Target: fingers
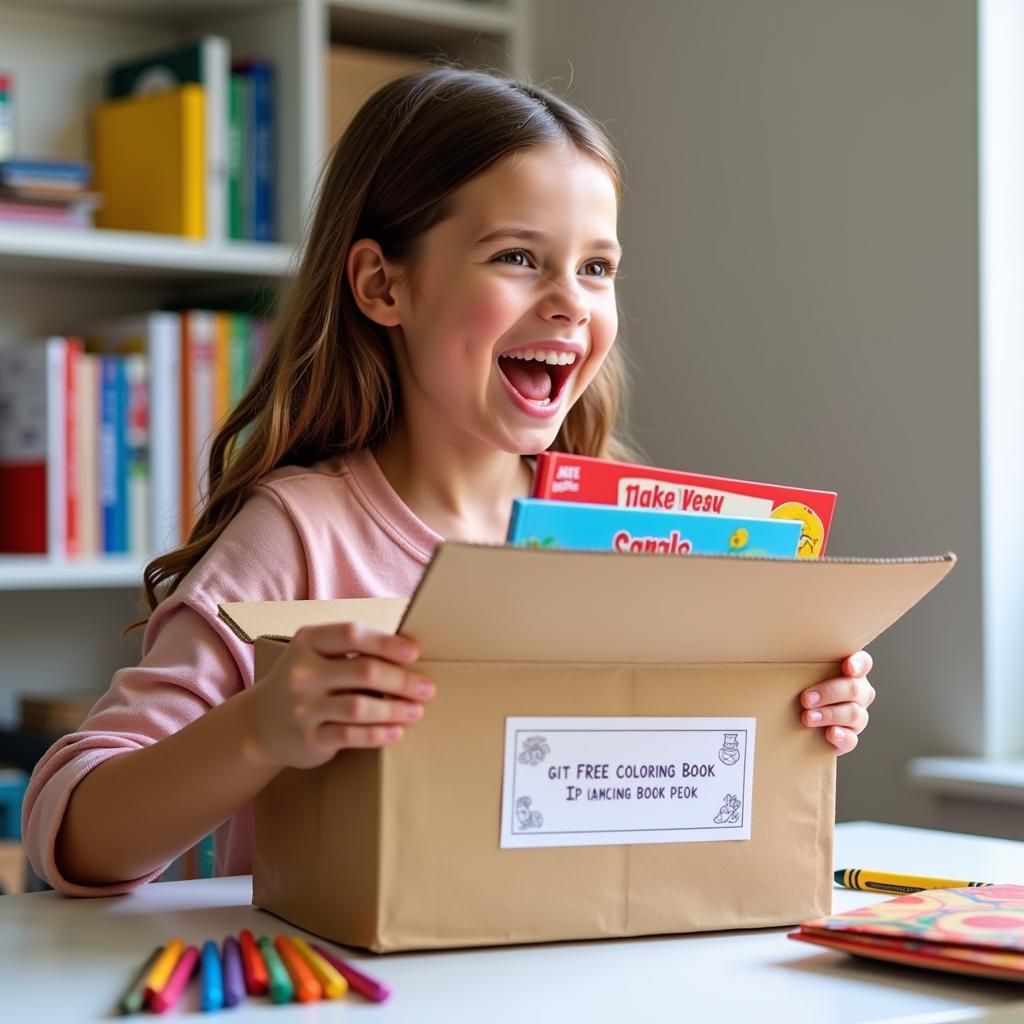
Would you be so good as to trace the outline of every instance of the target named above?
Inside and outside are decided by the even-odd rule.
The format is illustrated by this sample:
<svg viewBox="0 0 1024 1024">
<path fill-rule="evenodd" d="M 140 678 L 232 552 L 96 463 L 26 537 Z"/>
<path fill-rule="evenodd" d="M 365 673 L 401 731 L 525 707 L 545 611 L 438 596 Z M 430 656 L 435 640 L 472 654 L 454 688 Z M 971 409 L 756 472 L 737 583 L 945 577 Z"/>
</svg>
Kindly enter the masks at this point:
<svg viewBox="0 0 1024 1024">
<path fill-rule="evenodd" d="M 346 693 L 327 697 L 318 702 L 315 712 L 319 723 L 328 722 L 361 725 L 394 724 L 417 721 L 424 716 L 424 707 L 419 703 L 403 700 L 389 700 L 362 693 Z"/>
<path fill-rule="evenodd" d="M 350 654 L 365 654 L 400 663 L 414 662 L 419 654 L 415 641 L 400 635 L 387 633 L 358 623 L 351 622 L 301 627 L 293 637 L 293 644 L 305 645 L 324 657 L 339 657 Z"/>
<path fill-rule="evenodd" d="M 819 708 L 829 705 L 845 702 L 854 702 L 866 708 L 875 700 L 876 692 L 866 677 L 844 677 L 829 680 L 808 689 L 801 694 L 801 703 L 804 708 Z"/>
<path fill-rule="evenodd" d="M 840 755 L 848 753 L 854 749 L 858 743 L 858 736 L 853 732 L 848 729 L 840 727 L 831 727 L 825 731 L 826 738 L 836 749 Z"/>
<path fill-rule="evenodd" d="M 843 663 L 842 670 L 845 675 L 854 676 L 866 676 L 873 669 L 873 660 L 871 656 L 867 651 L 861 650 L 848 657 Z"/>
<path fill-rule="evenodd" d="M 328 722 L 320 725 L 316 731 L 316 741 L 323 749 L 333 751 L 349 748 L 371 749 L 387 746 L 402 738 L 404 732 L 401 726 L 365 726 Z"/>
<path fill-rule="evenodd" d="M 866 709 L 859 703 L 848 702 L 802 711 L 801 720 L 808 727 L 826 727 L 839 726 L 855 734 L 861 732 L 868 725 L 869 715 Z"/>
</svg>

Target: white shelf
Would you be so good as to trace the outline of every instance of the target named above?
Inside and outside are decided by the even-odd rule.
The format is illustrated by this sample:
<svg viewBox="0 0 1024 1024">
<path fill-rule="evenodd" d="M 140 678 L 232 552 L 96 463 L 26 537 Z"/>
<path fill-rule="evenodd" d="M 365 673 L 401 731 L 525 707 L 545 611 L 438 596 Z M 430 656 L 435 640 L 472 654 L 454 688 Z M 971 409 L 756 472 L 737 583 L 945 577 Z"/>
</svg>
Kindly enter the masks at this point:
<svg viewBox="0 0 1024 1024">
<path fill-rule="evenodd" d="M 929 757 L 910 760 L 908 767 L 908 775 L 911 781 L 920 788 L 942 795 L 975 800 L 987 800 L 1003 803 L 1024 804 L 1024 759 L 991 759 L 971 757 Z"/>
<path fill-rule="evenodd" d="M 0 274 L 56 274 L 80 278 L 85 275 L 126 277 L 182 282 L 228 278 L 247 279 L 262 278 L 279 279 L 289 274 L 294 253 L 290 246 L 273 243 L 236 242 L 213 244 L 167 235 L 99 229 L 76 230 L 19 226 L 0 224 Z"/>
<path fill-rule="evenodd" d="M 480 32 L 491 34 L 510 35 L 517 29 L 519 16 L 511 6 L 478 2 L 473 3 L 454 0 L 327 0 L 332 30 L 345 29 L 358 32 L 384 30 L 392 42 L 400 42 L 404 34 L 411 33 L 421 37 L 424 31 L 463 32 L 467 33 Z"/>
<path fill-rule="evenodd" d="M 57 560 L 46 556 L 28 556 L 0 555 L 0 591 L 48 590 L 59 589 L 141 588 L 145 561 L 135 556 L 111 556 L 95 559 L 76 561 Z"/>
</svg>

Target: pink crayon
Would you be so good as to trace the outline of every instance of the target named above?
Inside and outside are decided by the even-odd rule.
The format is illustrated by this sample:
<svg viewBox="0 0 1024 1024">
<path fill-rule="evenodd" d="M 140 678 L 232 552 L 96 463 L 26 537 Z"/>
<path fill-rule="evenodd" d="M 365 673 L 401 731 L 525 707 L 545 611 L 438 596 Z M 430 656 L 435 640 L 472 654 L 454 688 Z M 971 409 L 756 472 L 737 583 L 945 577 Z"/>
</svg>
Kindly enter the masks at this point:
<svg viewBox="0 0 1024 1024">
<path fill-rule="evenodd" d="M 166 984 L 152 996 L 150 1003 L 151 1008 L 154 1012 L 161 1013 L 173 1008 L 177 1003 L 185 989 L 191 977 L 199 958 L 199 952 L 196 946 L 188 946 L 176 964 Z"/>
<path fill-rule="evenodd" d="M 347 981 L 351 989 L 359 993 L 369 1000 L 376 1002 L 383 1002 L 391 995 L 390 990 L 386 985 L 371 978 L 359 971 L 351 964 L 341 959 L 320 945 L 311 942 L 311 948 L 331 964 Z"/>
</svg>

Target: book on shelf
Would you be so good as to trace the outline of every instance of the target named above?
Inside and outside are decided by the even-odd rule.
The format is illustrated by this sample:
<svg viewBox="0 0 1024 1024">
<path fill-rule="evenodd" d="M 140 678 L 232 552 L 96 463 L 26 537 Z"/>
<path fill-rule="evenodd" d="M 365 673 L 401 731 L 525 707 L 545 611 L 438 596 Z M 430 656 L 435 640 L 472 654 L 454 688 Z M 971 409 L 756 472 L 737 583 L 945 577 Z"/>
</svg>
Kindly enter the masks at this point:
<svg viewBox="0 0 1024 1024">
<path fill-rule="evenodd" d="M 204 218 L 202 236 L 211 241 L 220 241 L 227 237 L 228 141 L 228 82 L 230 70 L 230 47 L 227 38 L 209 33 L 187 45 L 165 50 L 115 65 L 109 73 L 108 94 L 109 99 L 148 96 L 163 93 L 173 93 L 185 85 L 192 84 L 200 89 L 204 98 L 201 131 L 203 142 L 199 173 L 202 182 Z"/>
<path fill-rule="evenodd" d="M 617 552 L 674 554 L 720 554 L 795 558 L 802 525 L 796 521 L 701 515 L 692 513 L 664 512 L 610 505 L 588 504 L 534 498 L 514 499 L 506 542 L 519 546 L 554 549 L 599 550 Z"/>
<path fill-rule="evenodd" d="M 95 217 L 98 227 L 172 234 L 198 239 L 204 238 L 206 218 L 203 173 L 205 147 L 203 125 L 205 98 L 201 86 L 189 84 L 168 92 L 115 99 L 100 104 L 94 113 L 93 130 L 96 187 L 104 199 Z"/>
<path fill-rule="evenodd" d="M 555 452 L 541 452 L 538 457 L 531 497 L 555 499 L 566 502 L 595 503 L 676 513 L 796 520 L 802 524 L 797 557 L 820 558 L 825 552 L 836 500 L 836 492 L 783 486 Z"/>
<path fill-rule="evenodd" d="M 273 241 L 276 237 L 276 215 L 275 202 L 276 180 L 275 158 L 276 140 L 274 75 L 272 65 L 266 60 L 253 58 L 234 62 L 233 77 L 241 77 L 244 83 L 239 99 L 244 106 L 239 120 L 240 146 L 242 157 L 239 185 L 241 204 L 240 215 L 243 237 L 257 241 Z"/>
<path fill-rule="evenodd" d="M 94 213 L 100 202 L 100 195 L 89 190 L 90 164 L 79 161 L 49 161 L 12 158 L 0 163 L 0 223 L 77 228 L 87 228 L 93 225 Z"/>
<path fill-rule="evenodd" d="M 69 536 L 69 495 L 74 503 L 77 490 L 68 486 L 67 475 L 75 470 L 68 456 L 68 439 L 76 435 L 76 406 L 67 399 L 81 342 L 55 335 L 40 342 L 0 349 L 0 495 L 0 552 L 64 556 L 77 545 L 73 509 Z"/>
</svg>

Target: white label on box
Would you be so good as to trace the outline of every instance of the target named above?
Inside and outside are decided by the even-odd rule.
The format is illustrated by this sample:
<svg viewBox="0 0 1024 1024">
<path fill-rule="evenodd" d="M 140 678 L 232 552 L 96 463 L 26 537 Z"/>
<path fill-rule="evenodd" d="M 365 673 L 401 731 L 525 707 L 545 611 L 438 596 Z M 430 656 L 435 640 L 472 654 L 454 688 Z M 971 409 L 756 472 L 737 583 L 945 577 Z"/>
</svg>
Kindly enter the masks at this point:
<svg viewBox="0 0 1024 1024">
<path fill-rule="evenodd" d="M 701 514 L 756 518 L 769 518 L 773 508 L 772 500 L 694 485 L 685 485 L 639 477 L 623 477 L 618 482 L 618 505 L 679 513 Z"/>
<path fill-rule="evenodd" d="M 507 717 L 506 727 L 500 846 L 510 848 L 697 842 L 750 839 L 755 729 L 755 718 L 667 717 Z"/>
</svg>

